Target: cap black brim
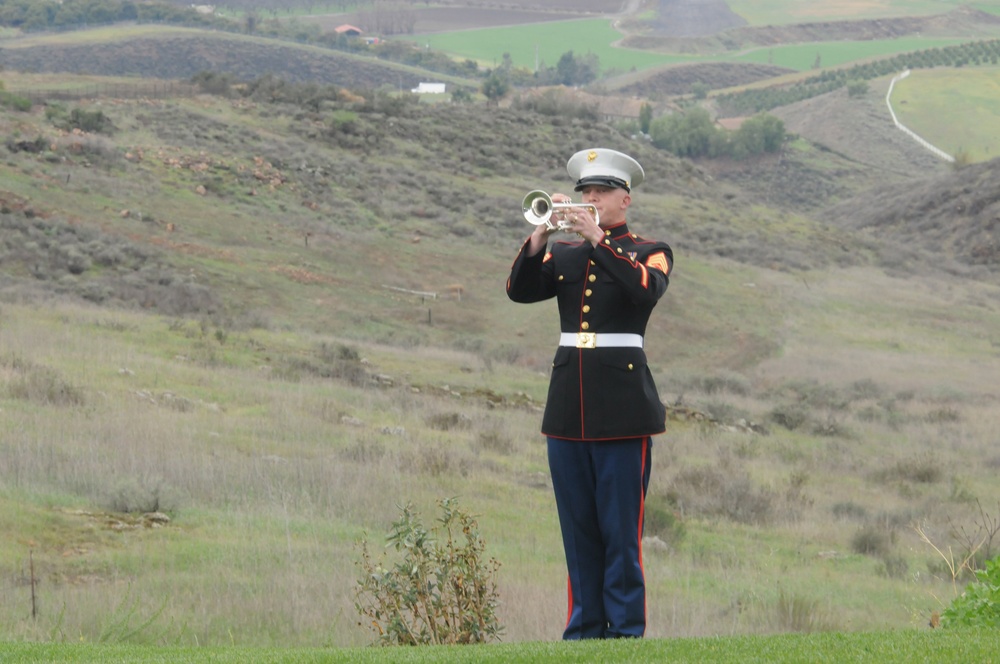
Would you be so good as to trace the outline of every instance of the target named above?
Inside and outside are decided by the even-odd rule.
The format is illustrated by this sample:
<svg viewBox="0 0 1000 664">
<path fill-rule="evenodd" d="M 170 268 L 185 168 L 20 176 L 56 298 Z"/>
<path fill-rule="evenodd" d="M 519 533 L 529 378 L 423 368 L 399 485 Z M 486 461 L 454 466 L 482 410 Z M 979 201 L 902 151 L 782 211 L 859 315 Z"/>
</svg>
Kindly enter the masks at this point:
<svg viewBox="0 0 1000 664">
<path fill-rule="evenodd" d="M 625 181 L 615 177 L 589 176 L 579 180 L 575 186 L 575 191 L 579 192 L 584 188 L 588 186 L 602 186 L 612 188 L 621 188 L 630 191 L 630 189 Z"/>
</svg>

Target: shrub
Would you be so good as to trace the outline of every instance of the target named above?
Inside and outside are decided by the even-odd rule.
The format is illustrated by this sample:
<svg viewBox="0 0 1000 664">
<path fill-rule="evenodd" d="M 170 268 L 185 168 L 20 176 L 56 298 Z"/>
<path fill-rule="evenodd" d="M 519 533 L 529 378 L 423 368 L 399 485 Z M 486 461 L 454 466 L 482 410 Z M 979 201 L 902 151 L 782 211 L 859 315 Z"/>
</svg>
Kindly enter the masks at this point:
<svg viewBox="0 0 1000 664">
<path fill-rule="evenodd" d="M 130 477 L 121 480 L 110 490 L 106 499 L 109 509 L 121 513 L 143 513 L 176 511 L 178 504 L 178 500 L 173 489 L 165 484 L 161 477 Z"/>
<path fill-rule="evenodd" d="M 832 508 L 832 512 L 835 517 L 842 519 L 864 519 L 867 515 L 867 511 L 863 506 L 851 501 L 836 503 Z"/>
<path fill-rule="evenodd" d="M 794 431 L 804 425 L 809 420 L 808 410 L 803 406 L 799 404 L 788 404 L 790 405 L 779 406 L 773 409 L 768 415 L 768 419 L 774 423 L 790 431 Z"/>
<path fill-rule="evenodd" d="M 923 484 L 931 484 L 940 481 L 944 475 L 944 470 L 940 461 L 931 454 L 925 454 L 914 458 L 900 459 L 892 466 L 883 469 L 874 473 L 874 480 L 879 481 L 908 481 Z"/>
<path fill-rule="evenodd" d="M 852 383 L 849 388 L 851 399 L 876 399 L 882 397 L 883 391 L 880 385 L 871 379 L 862 379 Z"/>
<path fill-rule="evenodd" d="M 0 84 L 0 106 L 8 107 L 16 111 L 26 112 L 30 111 L 32 107 L 32 103 L 30 99 L 14 94 L 3 89 L 2 84 Z"/>
<path fill-rule="evenodd" d="M 828 631 L 833 628 L 817 600 L 797 594 L 791 594 L 782 589 L 774 606 L 774 620 L 779 630 L 803 633 L 822 631 Z"/>
<path fill-rule="evenodd" d="M 478 432 L 476 441 L 479 448 L 488 451 L 507 456 L 515 453 L 515 446 L 510 437 L 493 429 L 485 431 Z"/>
<path fill-rule="evenodd" d="M 714 400 L 705 404 L 705 409 L 710 417 L 717 422 L 729 423 L 748 422 L 751 418 L 750 413 L 746 410 L 725 402 Z"/>
<path fill-rule="evenodd" d="M 496 575 L 500 565 L 494 558 L 485 559 L 485 544 L 479 533 L 477 520 L 458 506 L 457 499 L 441 499 L 438 504 L 442 512 L 437 529 L 428 531 L 410 503 L 403 507 L 401 518 L 392 525 L 386 541 L 402 558 L 389 568 L 371 558 L 367 539 L 361 542 L 360 576 L 355 594 L 355 608 L 378 635 L 378 642 L 384 645 L 459 644 L 481 643 L 497 638 L 503 629 L 496 615 L 498 600 Z"/>
<path fill-rule="evenodd" d="M 863 97 L 868 93 L 869 85 L 867 81 L 863 80 L 850 80 L 847 85 L 847 90 L 850 97 Z"/>
<path fill-rule="evenodd" d="M 340 345 L 336 346 L 320 343 L 313 353 L 306 357 L 286 357 L 276 366 L 275 375 L 285 380 L 298 380 L 304 375 L 328 379 L 342 380 L 355 387 L 363 387 L 371 385 L 373 380 L 356 350 L 347 346 Z"/>
<path fill-rule="evenodd" d="M 470 418 L 463 413 L 453 412 L 437 413 L 427 415 L 425 421 L 430 428 L 442 431 L 461 430 L 468 430 L 471 426 L 472 422 Z"/>
<path fill-rule="evenodd" d="M 757 487 L 747 473 L 724 461 L 716 466 L 691 467 L 681 471 L 674 479 L 667 497 L 668 502 L 684 515 L 709 516 L 721 516 L 737 523 L 752 524 L 768 524 L 775 517 L 777 496 L 774 491 L 766 487 Z"/>
<path fill-rule="evenodd" d="M 889 555 L 892 542 L 894 538 L 891 531 L 873 524 L 866 524 L 859 529 L 852 538 L 851 547 L 854 552 L 859 554 L 876 556 L 884 559 Z"/>
<path fill-rule="evenodd" d="M 686 526 L 681 517 L 660 500 L 646 500 L 644 512 L 644 536 L 657 537 L 670 547 L 676 550 L 686 535 Z"/>
<path fill-rule="evenodd" d="M 689 384 L 692 389 L 696 389 L 708 394 L 726 393 L 744 396 L 748 396 L 752 392 L 750 382 L 744 375 L 734 372 L 722 371 L 714 374 L 702 376 L 691 380 Z"/>
<path fill-rule="evenodd" d="M 836 437 L 841 437 L 848 438 L 852 435 L 850 429 L 845 426 L 840 420 L 832 415 L 829 415 L 824 423 L 815 422 L 811 428 L 812 433 L 817 436 Z"/>
<path fill-rule="evenodd" d="M 114 128 L 110 118 L 100 110 L 91 111 L 81 108 L 75 108 L 67 112 L 65 108 L 58 105 L 46 110 L 46 117 L 55 126 L 66 131 L 77 130 L 89 133 L 110 133 Z"/>
<path fill-rule="evenodd" d="M 879 570 L 880 574 L 888 578 L 902 579 L 906 577 L 909 571 L 909 564 L 904 556 L 897 554 L 888 554 L 882 557 L 882 564 Z"/>
<path fill-rule="evenodd" d="M 65 381 L 58 372 L 47 367 L 34 365 L 15 356 L 0 358 L 0 367 L 7 366 L 15 371 L 9 383 L 9 394 L 11 398 L 47 405 L 68 407 L 84 405 L 85 397 L 81 389 Z"/>
<path fill-rule="evenodd" d="M 961 595 L 955 598 L 949 606 L 941 614 L 941 627 L 986 627 L 995 628 L 1000 627 L 1000 556 L 986 562 L 984 568 L 975 571 L 976 581 L 969 584 Z"/>
<path fill-rule="evenodd" d="M 198 86 L 202 92 L 209 94 L 226 97 L 230 96 L 233 79 L 232 75 L 207 71 L 203 71 L 192 77 L 191 82 Z"/>
<path fill-rule="evenodd" d="M 955 408 L 946 406 L 932 410 L 926 415 L 926 422 L 933 424 L 945 424 L 957 422 L 961 420 L 961 413 Z"/>
</svg>

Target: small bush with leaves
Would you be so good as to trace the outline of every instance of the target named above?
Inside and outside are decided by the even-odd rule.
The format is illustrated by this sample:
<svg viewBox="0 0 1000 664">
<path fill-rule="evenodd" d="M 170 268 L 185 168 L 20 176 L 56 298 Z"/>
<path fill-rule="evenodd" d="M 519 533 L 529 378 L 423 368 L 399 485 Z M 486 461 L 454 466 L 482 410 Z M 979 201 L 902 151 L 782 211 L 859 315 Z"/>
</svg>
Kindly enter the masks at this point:
<svg viewBox="0 0 1000 664">
<path fill-rule="evenodd" d="M 883 528 L 879 525 L 869 523 L 858 529 L 851 539 L 851 548 L 856 553 L 884 558 L 890 554 L 895 537 L 895 533 L 890 529 Z"/>
<path fill-rule="evenodd" d="M 47 405 L 72 407 L 83 405 L 86 401 L 83 390 L 65 381 L 57 371 L 48 367 L 37 365 L 17 355 L 7 355 L 0 358 L 0 369 L 9 369 L 10 379 L 8 386 L 9 396 L 13 398 Z"/>
<path fill-rule="evenodd" d="M 1000 556 L 986 562 L 984 568 L 975 571 L 976 581 L 969 584 L 964 592 L 953 600 L 951 604 L 941 614 L 941 627 L 1000 627 Z"/>
<path fill-rule="evenodd" d="M 485 559 L 485 544 L 479 533 L 476 519 L 460 508 L 455 498 L 438 501 L 442 514 L 435 529 L 428 531 L 410 503 L 404 506 L 399 520 L 393 523 L 386 542 L 403 557 L 390 567 L 373 559 L 366 538 L 361 543 L 360 575 L 355 593 L 355 608 L 378 635 L 378 643 L 385 645 L 459 644 L 483 643 L 498 638 L 503 629 L 496 615 L 498 600 L 496 579 L 499 563 L 493 558 Z"/>
</svg>

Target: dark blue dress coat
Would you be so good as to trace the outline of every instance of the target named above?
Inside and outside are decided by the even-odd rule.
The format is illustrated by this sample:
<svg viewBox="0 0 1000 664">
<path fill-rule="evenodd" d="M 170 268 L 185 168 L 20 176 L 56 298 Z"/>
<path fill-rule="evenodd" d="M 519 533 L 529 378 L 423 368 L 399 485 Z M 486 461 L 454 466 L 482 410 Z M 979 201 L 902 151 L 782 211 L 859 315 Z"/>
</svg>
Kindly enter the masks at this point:
<svg viewBox="0 0 1000 664">
<path fill-rule="evenodd" d="M 651 311 L 667 289 L 674 256 L 667 243 L 646 240 L 630 232 L 625 223 L 605 230 L 605 239 L 594 248 L 588 241 L 557 241 L 535 256 L 526 256 L 524 245 L 513 263 L 507 285 L 509 299 L 526 304 L 557 297 L 561 333 L 630 333 L 644 336 Z M 555 353 L 541 433 L 559 439 L 594 441 L 646 437 L 664 432 L 665 412 L 648 366 L 644 349 L 635 347 L 582 348 L 560 346 Z"/>
</svg>

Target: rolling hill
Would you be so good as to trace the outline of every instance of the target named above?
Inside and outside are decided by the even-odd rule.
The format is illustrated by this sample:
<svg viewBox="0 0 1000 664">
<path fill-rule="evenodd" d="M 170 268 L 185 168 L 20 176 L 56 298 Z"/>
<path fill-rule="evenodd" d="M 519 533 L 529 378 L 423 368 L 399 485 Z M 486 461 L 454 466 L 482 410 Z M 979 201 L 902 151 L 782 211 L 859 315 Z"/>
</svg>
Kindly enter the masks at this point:
<svg viewBox="0 0 1000 664">
<path fill-rule="evenodd" d="M 477 513 L 491 552 L 499 558 L 505 640 L 557 639 L 565 604 L 564 568 L 538 427 L 556 320 L 551 307 L 512 305 L 502 289 L 511 260 L 530 230 L 518 207 L 528 189 L 564 190 L 566 156 L 594 144 L 629 151 L 646 167 L 629 219 L 636 231 L 671 242 L 677 261 L 669 292 L 651 320 L 647 352 L 669 411 L 668 432 L 656 442 L 646 525 L 651 637 L 923 628 L 970 576 L 941 550 L 978 562 L 996 555 L 997 375 L 1000 363 L 996 161 L 956 169 L 932 160 L 882 120 L 883 80 L 860 98 L 834 92 L 775 110 L 795 136 L 778 155 L 741 162 L 683 161 L 598 118 L 471 103 L 437 103 L 398 91 L 427 73 L 298 45 L 170 29 L 143 35 L 129 27 L 126 39 L 83 46 L 75 35 L 46 35 L 2 44 L 6 90 L 83 89 L 109 75 L 182 78 L 219 66 L 247 78 L 162 98 L 98 95 L 0 113 L 0 470 L 0 556 L 0 640 L 338 647 L 365 643 L 371 636 L 353 612 L 358 539 L 377 541 L 408 500 L 429 512 L 441 496 L 458 496 Z M 703 70 L 736 87 L 783 71 L 712 66 Z"/>
</svg>

